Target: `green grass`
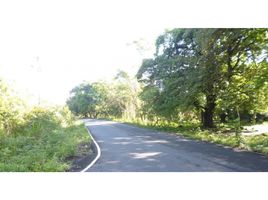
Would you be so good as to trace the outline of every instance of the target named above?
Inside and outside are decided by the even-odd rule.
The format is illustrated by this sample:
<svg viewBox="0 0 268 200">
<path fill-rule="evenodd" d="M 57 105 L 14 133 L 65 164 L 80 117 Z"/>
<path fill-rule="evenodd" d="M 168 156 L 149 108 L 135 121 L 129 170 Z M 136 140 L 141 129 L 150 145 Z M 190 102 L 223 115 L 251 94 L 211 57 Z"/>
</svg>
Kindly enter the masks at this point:
<svg viewBox="0 0 268 200">
<path fill-rule="evenodd" d="M 71 163 L 67 158 L 76 155 L 80 143 L 90 143 L 90 138 L 86 129 L 83 124 L 74 123 L 72 126 L 64 127 L 59 124 L 52 121 L 42 121 L 39 123 L 28 123 L 25 127 L 21 127 L 21 132 L 9 135 L 1 134 L 0 137 L 0 171 L 9 172 L 57 172 L 66 171 L 71 167 Z"/>
<path fill-rule="evenodd" d="M 248 148 L 253 151 L 260 152 L 258 153 L 263 153 L 268 155 L 268 133 L 265 134 L 261 135 L 260 135 L 249 137 L 246 138 L 246 143 L 248 144 Z"/>
<path fill-rule="evenodd" d="M 236 148 L 244 149 L 261 153 L 268 155 L 268 130 L 266 134 L 259 135 L 253 136 L 242 136 L 239 134 L 235 135 L 235 130 L 236 128 L 234 123 L 224 124 L 219 124 L 218 128 L 206 130 L 202 130 L 199 126 L 199 124 L 190 123 L 186 123 L 179 125 L 176 123 L 169 123 L 171 124 L 164 123 L 154 124 L 149 122 L 145 123 L 141 121 L 133 121 L 121 119 L 116 120 L 129 124 L 144 128 L 148 128 L 162 131 L 183 136 L 187 138 L 209 142 L 231 147 Z"/>
</svg>

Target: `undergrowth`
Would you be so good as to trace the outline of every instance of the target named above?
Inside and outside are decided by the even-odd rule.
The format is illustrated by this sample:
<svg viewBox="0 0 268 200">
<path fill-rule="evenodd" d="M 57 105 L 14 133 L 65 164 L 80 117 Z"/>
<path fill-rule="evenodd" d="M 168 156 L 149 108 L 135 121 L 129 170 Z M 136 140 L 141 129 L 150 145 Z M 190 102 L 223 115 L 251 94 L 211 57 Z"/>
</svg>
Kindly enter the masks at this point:
<svg viewBox="0 0 268 200">
<path fill-rule="evenodd" d="M 76 121 L 68 111 L 60 109 L 53 109 L 35 108 L 24 115 L 22 123 L 16 125 L 16 128 L 7 134 L 4 130 L 1 131 L 0 136 L 0 171 L 9 172 L 57 172 L 66 171 L 70 168 L 72 163 L 66 158 L 76 155 L 80 143 L 89 142 L 90 138 L 86 129 L 83 124 Z"/>
<path fill-rule="evenodd" d="M 184 137 L 192 139 L 197 140 L 205 141 L 232 147 L 237 148 L 244 149 L 261 153 L 268 155 L 268 129 L 266 134 L 257 135 L 253 136 L 244 136 L 236 132 L 237 127 L 236 127 L 235 123 L 223 124 L 218 124 L 217 128 L 211 129 L 202 129 L 199 124 L 195 123 L 182 123 L 180 124 L 172 122 L 169 123 L 165 122 L 159 122 L 158 124 L 150 122 L 145 122 L 138 120 L 112 119 L 116 121 L 119 121 L 144 128 L 154 129 L 175 134 L 184 136 Z"/>
</svg>

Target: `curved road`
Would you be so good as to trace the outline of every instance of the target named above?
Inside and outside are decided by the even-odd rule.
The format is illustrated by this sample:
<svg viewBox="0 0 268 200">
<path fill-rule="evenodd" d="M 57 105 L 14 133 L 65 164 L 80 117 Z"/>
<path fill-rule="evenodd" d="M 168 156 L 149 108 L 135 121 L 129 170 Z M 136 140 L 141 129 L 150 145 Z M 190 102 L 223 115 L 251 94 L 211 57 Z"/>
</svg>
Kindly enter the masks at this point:
<svg viewBox="0 0 268 200">
<path fill-rule="evenodd" d="M 88 119 L 84 121 L 87 127 L 99 145 L 101 150 L 101 158 L 87 171 L 98 172 L 199 172 L 224 171 L 229 172 L 268 171 L 268 157 L 255 153 L 243 151 L 239 151 L 204 142 L 187 139 L 177 136 L 147 129 L 140 128 L 120 123 L 108 121 Z"/>
</svg>

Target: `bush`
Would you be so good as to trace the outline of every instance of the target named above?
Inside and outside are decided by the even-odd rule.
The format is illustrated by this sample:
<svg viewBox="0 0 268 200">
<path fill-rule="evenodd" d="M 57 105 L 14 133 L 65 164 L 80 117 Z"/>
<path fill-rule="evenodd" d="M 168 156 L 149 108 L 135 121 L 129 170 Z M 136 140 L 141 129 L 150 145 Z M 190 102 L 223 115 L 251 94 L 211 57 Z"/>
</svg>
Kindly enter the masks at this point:
<svg viewBox="0 0 268 200">
<path fill-rule="evenodd" d="M 14 95 L 7 85 L 0 80 L 0 171 L 66 171 L 70 166 L 70 162 L 65 160 L 67 157 L 76 155 L 79 143 L 89 143 L 90 141 L 88 133 L 84 125 L 75 123 L 75 119 L 67 107 L 50 107 L 50 108 L 38 106 L 30 108 L 20 99 Z"/>
<path fill-rule="evenodd" d="M 0 171 L 64 171 L 69 170 L 71 163 L 65 158 L 76 155 L 78 149 L 78 145 L 83 142 L 89 143 L 90 139 L 86 129 L 83 124 L 75 124 L 74 118 L 66 108 L 49 108 L 35 107 L 24 115 L 23 120 L 12 133 L 7 134 L 2 130 L 0 137 Z"/>
</svg>

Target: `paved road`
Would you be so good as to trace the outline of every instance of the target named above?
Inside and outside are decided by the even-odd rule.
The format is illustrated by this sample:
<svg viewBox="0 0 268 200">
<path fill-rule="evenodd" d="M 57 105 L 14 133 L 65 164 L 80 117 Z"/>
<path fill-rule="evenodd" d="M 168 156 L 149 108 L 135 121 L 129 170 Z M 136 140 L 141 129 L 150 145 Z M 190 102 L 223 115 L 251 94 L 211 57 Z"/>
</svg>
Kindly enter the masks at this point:
<svg viewBox="0 0 268 200">
<path fill-rule="evenodd" d="M 87 171 L 100 172 L 201 172 L 224 171 L 229 172 L 268 171 L 268 157 L 249 152 L 234 150 L 230 148 L 226 148 L 216 145 L 203 142 L 190 140 L 177 136 L 165 133 L 150 130 L 115 122 L 98 120 L 93 120 L 89 119 L 85 121 L 86 125 L 99 145 L 101 150 L 101 158 Z"/>
</svg>

